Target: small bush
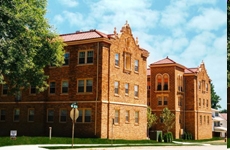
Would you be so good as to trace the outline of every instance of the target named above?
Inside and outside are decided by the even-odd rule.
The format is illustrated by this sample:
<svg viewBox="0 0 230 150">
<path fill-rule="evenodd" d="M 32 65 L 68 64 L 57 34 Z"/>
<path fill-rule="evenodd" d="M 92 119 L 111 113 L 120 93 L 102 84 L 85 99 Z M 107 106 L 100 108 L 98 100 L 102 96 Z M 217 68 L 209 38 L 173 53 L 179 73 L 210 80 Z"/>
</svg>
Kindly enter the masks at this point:
<svg viewBox="0 0 230 150">
<path fill-rule="evenodd" d="M 160 132 L 158 136 L 158 142 L 162 142 L 162 133 Z"/>
</svg>

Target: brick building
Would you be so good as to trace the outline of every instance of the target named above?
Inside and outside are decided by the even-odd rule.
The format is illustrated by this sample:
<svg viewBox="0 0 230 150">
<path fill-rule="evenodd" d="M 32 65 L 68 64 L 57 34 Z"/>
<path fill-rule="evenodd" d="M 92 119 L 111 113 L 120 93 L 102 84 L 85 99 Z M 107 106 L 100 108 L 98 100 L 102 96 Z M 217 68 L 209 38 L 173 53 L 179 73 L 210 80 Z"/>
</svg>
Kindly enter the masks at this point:
<svg viewBox="0 0 230 150">
<path fill-rule="evenodd" d="M 48 81 L 49 87 L 46 91 L 38 94 L 33 86 L 27 90 L 21 90 L 17 97 L 8 95 L 7 84 L 0 86 L 0 136 L 8 136 L 11 130 L 17 130 L 19 136 L 25 135 L 26 136 L 48 135 L 49 127 L 52 127 L 52 132 L 53 136 L 67 136 L 71 137 L 72 123 L 69 113 L 71 109 L 70 105 L 74 102 L 77 102 L 80 114 L 75 125 L 75 137 L 93 137 L 121 139 L 145 139 L 147 135 L 147 120 L 146 116 L 147 108 L 146 72 L 147 58 L 149 54 L 147 51 L 139 47 L 138 43 L 138 39 L 134 39 L 130 26 L 126 23 L 118 34 L 115 28 L 113 34 L 105 34 L 96 30 L 60 35 L 67 45 L 65 48 L 65 64 L 59 68 L 51 66 L 45 67 L 45 73 L 50 76 Z"/>
<path fill-rule="evenodd" d="M 187 68 L 184 66 L 175 62 L 168 57 L 151 64 L 150 63 L 150 67 L 147 71 L 148 93 L 148 104 L 152 109 L 154 113 L 156 113 L 159 118 L 161 113 L 164 107 L 168 107 L 171 112 L 175 114 L 175 125 L 172 131 L 175 138 L 180 138 L 183 132 L 187 132 L 191 133 L 194 139 L 205 139 L 212 138 L 212 123 L 211 100 L 210 79 L 205 68 L 205 64 L 202 62 L 199 67 L 193 68 Z M 158 123 L 152 127 L 153 130 L 163 130 L 163 124 L 160 119 L 159 119 Z"/>
</svg>

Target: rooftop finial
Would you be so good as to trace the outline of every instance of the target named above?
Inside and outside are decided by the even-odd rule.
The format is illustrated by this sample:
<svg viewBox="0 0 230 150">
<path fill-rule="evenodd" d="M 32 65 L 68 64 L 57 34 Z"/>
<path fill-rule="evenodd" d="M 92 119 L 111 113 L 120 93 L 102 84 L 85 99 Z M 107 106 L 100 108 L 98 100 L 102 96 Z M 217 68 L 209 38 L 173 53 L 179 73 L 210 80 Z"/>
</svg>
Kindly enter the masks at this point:
<svg viewBox="0 0 230 150">
<path fill-rule="evenodd" d="M 137 46 L 139 44 L 138 41 L 138 37 L 136 37 L 136 42 L 135 40 Z"/>
<path fill-rule="evenodd" d="M 126 19 L 126 24 L 127 26 L 128 22 Z"/>
<path fill-rule="evenodd" d="M 117 34 L 116 29 L 116 27 L 114 27 L 114 34 L 116 35 Z"/>
</svg>

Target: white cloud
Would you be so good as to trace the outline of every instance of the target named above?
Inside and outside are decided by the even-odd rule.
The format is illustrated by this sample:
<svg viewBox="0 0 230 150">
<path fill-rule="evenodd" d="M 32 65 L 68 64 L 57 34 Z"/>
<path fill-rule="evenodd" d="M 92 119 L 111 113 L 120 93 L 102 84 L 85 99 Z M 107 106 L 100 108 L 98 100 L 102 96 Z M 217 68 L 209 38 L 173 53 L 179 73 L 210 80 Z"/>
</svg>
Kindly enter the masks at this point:
<svg viewBox="0 0 230 150">
<path fill-rule="evenodd" d="M 188 28 L 202 30 L 217 30 L 222 26 L 226 24 L 226 13 L 219 9 L 209 8 L 204 8 L 200 10 L 198 10 L 202 13 L 198 16 L 195 16 L 190 20 L 188 24 Z"/>
<path fill-rule="evenodd" d="M 187 8 L 186 1 L 171 1 L 170 5 L 166 7 L 166 9 L 165 10 L 161 12 L 161 17 L 162 15 L 161 21 L 160 21 L 163 26 L 168 27 L 173 27 L 178 25 L 182 25 L 181 24 L 186 22 L 186 18 L 188 17 L 188 13 L 186 12 Z"/>
<path fill-rule="evenodd" d="M 53 20 L 54 22 L 54 24 L 59 24 L 63 23 L 65 19 L 59 14 L 57 15 L 55 15 Z"/>
<path fill-rule="evenodd" d="M 59 0 L 60 3 L 68 7 L 74 7 L 78 5 L 78 4 L 77 0 Z"/>
</svg>

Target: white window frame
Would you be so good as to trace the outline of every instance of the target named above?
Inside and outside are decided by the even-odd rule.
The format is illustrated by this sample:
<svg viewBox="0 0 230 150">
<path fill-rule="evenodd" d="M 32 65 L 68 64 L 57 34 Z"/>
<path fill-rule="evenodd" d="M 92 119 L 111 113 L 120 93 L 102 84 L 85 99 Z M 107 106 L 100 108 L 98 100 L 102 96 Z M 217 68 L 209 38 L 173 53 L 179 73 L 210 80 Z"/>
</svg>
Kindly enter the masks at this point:
<svg viewBox="0 0 230 150">
<path fill-rule="evenodd" d="M 115 81 L 114 84 L 114 93 L 115 95 L 119 95 L 119 83 L 120 85 L 119 81 Z"/>
<path fill-rule="evenodd" d="M 135 97 L 139 97 L 139 85 L 134 85 L 134 95 Z"/>
<path fill-rule="evenodd" d="M 129 83 L 125 83 L 125 94 L 128 95 L 129 93 Z"/>
<path fill-rule="evenodd" d="M 49 86 L 49 94 L 55 94 L 56 92 L 56 82 L 54 81 L 50 81 Z M 54 83 L 54 87 L 51 87 L 51 83 Z M 54 93 L 51 93 L 51 89 L 55 90 L 54 91 Z"/>
<path fill-rule="evenodd" d="M 67 80 L 62 80 L 62 82 L 61 87 L 62 85 L 61 90 L 61 93 L 64 94 L 68 94 L 69 90 L 69 81 Z M 67 81 L 68 86 L 66 87 L 67 86 L 63 86 L 65 81 L 66 83 Z M 67 92 L 65 92 L 63 88 L 67 88 Z"/>
<path fill-rule="evenodd" d="M 66 108 L 61 108 L 59 111 L 59 122 L 62 123 L 66 123 L 67 121 L 67 113 L 68 113 Z M 66 119 L 62 120 L 62 118 L 63 117 Z M 63 113 L 63 111 L 64 111 L 64 112 Z"/>
<path fill-rule="evenodd" d="M 120 122 L 120 110 L 116 109 L 115 111 L 114 118 L 114 124 L 119 124 Z"/>
<path fill-rule="evenodd" d="M 69 66 L 70 60 L 70 53 L 68 52 L 67 51 L 64 55 L 64 62 L 63 66 Z M 66 62 L 67 62 L 67 63 L 66 64 Z"/>
<path fill-rule="evenodd" d="M 80 50 L 78 53 L 78 65 L 82 65 L 93 64 L 94 62 L 94 50 Z M 89 52 L 92 52 L 93 56 L 92 57 L 92 62 L 88 62 L 88 58 Z M 80 63 L 80 58 L 80 53 L 84 53 L 84 57 L 81 57 L 82 58 L 84 58 L 84 63 Z"/>
<path fill-rule="evenodd" d="M 93 79 L 91 78 L 86 78 L 82 79 L 78 79 L 77 82 L 77 93 L 92 93 L 93 91 Z M 88 81 L 91 81 L 92 85 L 91 86 L 91 91 L 87 91 L 87 85 Z M 83 86 L 83 91 L 78 91 L 81 89 L 79 87 L 80 81 L 83 81 L 84 85 Z"/>
<path fill-rule="evenodd" d="M 54 122 L 54 112 L 55 113 L 53 108 L 48 108 L 47 111 L 47 122 L 49 123 L 53 123 Z M 52 115 L 49 115 L 49 112 L 52 111 L 53 113 Z M 49 117 L 52 117 L 52 120 L 49 120 Z"/>
<path fill-rule="evenodd" d="M 139 72 L 139 60 L 135 60 L 134 65 L 136 66 L 134 68 L 135 72 Z"/>
<path fill-rule="evenodd" d="M 140 114 L 139 116 L 139 111 L 135 111 L 135 124 L 139 124 L 139 118 Z"/>
<path fill-rule="evenodd" d="M 125 122 L 128 123 L 130 122 L 130 111 L 128 110 L 126 110 L 125 115 Z"/>
<path fill-rule="evenodd" d="M 119 53 L 115 53 L 115 66 L 119 67 L 120 65 L 120 54 Z"/>
<path fill-rule="evenodd" d="M 90 108 L 80 108 L 78 109 L 79 111 L 79 116 L 76 122 L 77 123 L 91 123 L 92 121 L 92 109 Z M 90 116 L 87 116 L 87 112 L 85 111 L 89 111 L 90 112 Z M 86 118 L 86 117 L 90 117 L 88 122 Z M 81 119 L 81 120 L 78 119 L 82 118 Z"/>
<path fill-rule="evenodd" d="M 29 108 L 28 111 L 28 122 L 34 122 L 35 110 L 34 108 Z M 33 112 L 33 114 L 31 114 L 31 109 Z M 32 116 L 32 120 L 30 119 Z"/>
</svg>

